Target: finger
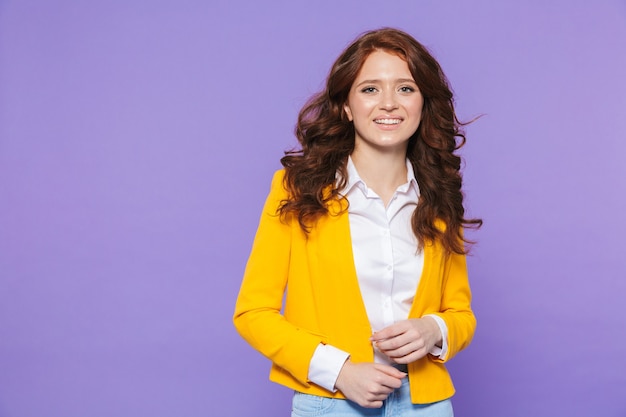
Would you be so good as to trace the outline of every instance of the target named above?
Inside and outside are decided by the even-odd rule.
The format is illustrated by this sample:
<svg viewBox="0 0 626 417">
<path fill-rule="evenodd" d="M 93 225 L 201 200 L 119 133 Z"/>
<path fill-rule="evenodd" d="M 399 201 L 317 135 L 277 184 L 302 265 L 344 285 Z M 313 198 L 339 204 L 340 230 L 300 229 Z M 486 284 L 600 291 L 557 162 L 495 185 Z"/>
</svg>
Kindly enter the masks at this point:
<svg viewBox="0 0 626 417">
<path fill-rule="evenodd" d="M 391 392 L 396 389 L 400 388 L 402 384 L 402 379 L 395 378 L 391 378 L 384 383 L 389 387 L 390 391 Z M 405 374 L 402 378 L 406 377 L 406 375 Z"/>
<path fill-rule="evenodd" d="M 379 400 L 383 400 L 387 398 L 388 396 L 396 387 L 388 386 L 388 382 L 383 382 L 381 381 L 379 385 L 374 392 L 371 393 L 372 397 L 371 399 Z"/>
<path fill-rule="evenodd" d="M 372 337 L 370 339 L 373 341 L 380 341 L 392 338 L 397 336 L 405 332 L 406 330 L 403 322 L 397 322 L 379 331 L 373 333 Z"/>
<path fill-rule="evenodd" d="M 411 343 L 411 339 L 406 336 L 406 334 L 402 334 L 391 338 L 380 341 L 374 342 L 375 346 L 382 351 L 390 351 L 401 348 Z"/>
<path fill-rule="evenodd" d="M 392 359 L 405 357 L 415 352 L 418 352 L 425 349 L 426 345 L 424 341 L 421 339 L 393 349 L 380 349 L 381 351 Z"/>
<path fill-rule="evenodd" d="M 393 391 L 401 386 L 403 380 L 393 377 L 388 377 L 385 379 L 380 379 L 376 382 L 377 386 L 366 389 L 366 398 L 369 400 L 383 400 L 387 398 Z"/>
<path fill-rule="evenodd" d="M 408 345 L 402 347 L 397 349 L 387 350 L 381 350 L 382 354 L 383 353 L 390 358 L 396 360 L 394 359 L 402 358 L 411 354 L 417 350 L 413 348 Z"/>
<path fill-rule="evenodd" d="M 408 355 L 401 357 L 392 358 L 396 363 L 403 364 L 407 364 L 418 360 L 422 358 L 428 354 L 427 350 L 421 349 L 416 351 L 415 351 Z"/>
<path fill-rule="evenodd" d="M 375 401 L 369 402 L 365 404 L 359 404 L 365 408 L 381 408 L 383 404 L 383 401 L 381 400 L 377 400 L 379 401 Z"/>
</svg>

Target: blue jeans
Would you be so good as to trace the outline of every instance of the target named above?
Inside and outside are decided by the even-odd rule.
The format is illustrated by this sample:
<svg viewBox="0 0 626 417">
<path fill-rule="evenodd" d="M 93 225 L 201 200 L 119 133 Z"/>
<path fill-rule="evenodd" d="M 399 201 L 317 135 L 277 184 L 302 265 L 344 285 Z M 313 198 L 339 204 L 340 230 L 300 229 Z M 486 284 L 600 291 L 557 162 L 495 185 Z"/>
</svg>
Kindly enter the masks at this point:
<svg viewBox="0 0 626 417">
<path fill-rule="evenodd" d="M 382 408 L 364 408 L 349 400 L 336 399 L 295 392 L 292 403 L 292 412 L 291 417 L 355 417 L 359 416 L 378 417 L 453 417 L 453 411 L 450 399 L 428 404 L 415 404 L 411 403 L 408 378 L 404 378 L 401 387 L 392 392 L 384 402 Z"/>
</svg>

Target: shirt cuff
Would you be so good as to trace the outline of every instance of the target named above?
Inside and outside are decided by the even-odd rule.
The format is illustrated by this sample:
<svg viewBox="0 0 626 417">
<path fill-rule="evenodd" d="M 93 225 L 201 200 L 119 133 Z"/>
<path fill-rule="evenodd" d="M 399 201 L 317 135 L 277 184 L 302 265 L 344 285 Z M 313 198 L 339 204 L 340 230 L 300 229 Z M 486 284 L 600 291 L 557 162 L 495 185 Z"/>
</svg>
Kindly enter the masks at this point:
<svg viewBox="0 0 626 417">
<path fill-rule="evenodd" d="M 447 341 L 448 335 L 448 329 L 446 324 L 444 320 L 440 316 L 432 314 L 428 314 L 423 317 L 432 317 L 436 322 L 440 330 L 442 337 L 442 344 L 441 348 L 434 346 L 428 353 L 444 361 L 448 353 L 448 345 Z"/>
<path fill-rule="evenodd" d="M 347 353 L 330 345 L 319 344 L 316 349 L 313 355 L 309 365 L 308 380 L 332 392 L 336 392 L 335 384 L 338 376 L 345 362 L 351 356 Z"/>
</svg>

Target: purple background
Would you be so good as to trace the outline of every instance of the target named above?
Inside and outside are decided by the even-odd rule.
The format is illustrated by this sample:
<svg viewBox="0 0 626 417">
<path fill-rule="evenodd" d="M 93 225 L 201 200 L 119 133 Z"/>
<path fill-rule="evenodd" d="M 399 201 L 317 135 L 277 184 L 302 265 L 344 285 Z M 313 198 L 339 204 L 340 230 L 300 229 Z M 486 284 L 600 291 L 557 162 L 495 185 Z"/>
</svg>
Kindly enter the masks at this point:
<svg viewBox="0 0 626 417">
<path fill-rule="evenodd" d="M 233 307 L 262 204 L 282 151 L 294 145 L 292 131 L 299 108 L 321 85 L 334 58 L 360 31 L 390 25 L 407 30 L 432 49 L 452 82 L 462 120 L 485 114 L 468 128 L 468 145 L 463 149 L 468 210 L 486 221 L 469 263 L 479 325 L 474 343 L 449 364 L 458 389 L 454 402 L 458 416 L 515 416 L 626 417 L 626 251 L 624 214 L 626 210 L 626 2 L 622 0 L 498 2 L 490 1 L 247 1 L 0 1 L 0 417 L 83 416 L 288 416 L 290 391 L 267 381 L 269 363 L 241 340 L 230 323 Z"/>
</svg>

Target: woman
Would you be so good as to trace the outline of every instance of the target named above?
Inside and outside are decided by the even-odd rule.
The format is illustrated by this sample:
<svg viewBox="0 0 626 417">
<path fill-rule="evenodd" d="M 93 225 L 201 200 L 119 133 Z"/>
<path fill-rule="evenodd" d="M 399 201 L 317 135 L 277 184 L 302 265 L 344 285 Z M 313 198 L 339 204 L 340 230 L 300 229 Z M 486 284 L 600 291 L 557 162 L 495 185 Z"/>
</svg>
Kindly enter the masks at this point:
<svg viewBox="0 0 626 417">
<path fill-rule="evenodd" d="M 403 31 L 388 28 L 364 33 L 343 52 L 331 68 L 325 90 L 312 98 L 300 112 L 296 132 L 302 150 L 287 152 L 281 161 L 285 169 L 276 173 L 261 218 L 236 305 L 234 323 L 243 338 L 272 361 L 270 379 L 295 390 L 292 416 L 355 416 L 366 415 L 451 416 L 454 389 L 444 363 L 469 344 L 475 330 L 475 318 L 470 307 L 470 290 L 466 273 L 464 227 L 481 225 L 481 220 L 464 218 L 459 157 L 455 153 L 465 140 L 454 111 L 452 94 L 440 66 L 422 45 Z"/>
</svg>

